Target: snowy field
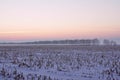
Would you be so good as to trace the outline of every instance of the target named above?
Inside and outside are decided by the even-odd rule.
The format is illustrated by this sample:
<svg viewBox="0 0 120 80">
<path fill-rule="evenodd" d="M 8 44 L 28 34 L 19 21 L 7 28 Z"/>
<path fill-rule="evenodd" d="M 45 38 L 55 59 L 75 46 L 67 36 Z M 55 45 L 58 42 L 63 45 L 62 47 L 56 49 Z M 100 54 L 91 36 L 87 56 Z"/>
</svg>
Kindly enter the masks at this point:
<svg viewBox="0 0 120 80">
<path fill-rule="evenodd" d="M 120 46 L 90 46 L 70 45 L 12 45 L 8 44 L 10 45 L 0 45 L 0 80 L 120 80 Z"/>
</svg>

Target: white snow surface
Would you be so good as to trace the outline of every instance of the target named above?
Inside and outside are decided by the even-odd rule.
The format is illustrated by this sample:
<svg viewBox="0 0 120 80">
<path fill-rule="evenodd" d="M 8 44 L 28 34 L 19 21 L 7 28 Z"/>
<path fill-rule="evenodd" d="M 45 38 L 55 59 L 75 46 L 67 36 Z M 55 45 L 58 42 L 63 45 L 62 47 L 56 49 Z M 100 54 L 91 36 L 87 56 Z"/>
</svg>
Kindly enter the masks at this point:
<svg viewBox="0 0 120 80">
<path fill-rule="evenodd" d="M 0 46 L 0 80 L 120 80 L 120 46 L 89 46 L 71 45 L 43 45 L 37 46 L 33 45 L 27 46 L 28 45 L 24 46 Z"/>
</svg>

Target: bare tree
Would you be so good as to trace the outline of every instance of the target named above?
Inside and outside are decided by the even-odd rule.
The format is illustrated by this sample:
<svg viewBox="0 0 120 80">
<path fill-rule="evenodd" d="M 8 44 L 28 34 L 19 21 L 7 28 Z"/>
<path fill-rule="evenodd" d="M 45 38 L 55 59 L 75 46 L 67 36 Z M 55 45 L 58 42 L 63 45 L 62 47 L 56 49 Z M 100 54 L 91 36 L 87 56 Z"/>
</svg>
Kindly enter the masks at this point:
<svg viewBox="0 0 120 80">
<path fill-rule="evenodd" d="M 103 41 L 103 45 L 110 45 L 111 43 L 109 40 L 105 39 Z"/>
</svg>

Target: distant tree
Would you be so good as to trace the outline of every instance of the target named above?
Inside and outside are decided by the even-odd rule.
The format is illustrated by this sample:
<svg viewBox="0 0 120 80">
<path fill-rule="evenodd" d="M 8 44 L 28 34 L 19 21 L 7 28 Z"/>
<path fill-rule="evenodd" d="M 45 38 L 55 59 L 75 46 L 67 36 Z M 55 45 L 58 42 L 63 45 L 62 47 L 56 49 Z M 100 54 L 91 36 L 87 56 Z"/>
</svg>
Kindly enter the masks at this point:
<svg viewBox="0 0 120 80">
<path fill-rule="evenodd" d="M 89 39 L 85 41 L 86 43 L 86 45 L 91 45 L 91 40 Z"/>
<path fill-rule="evenodd" d="M 97 39 L 93 39 L 92 41 L 92 45 L 100 45 L 100 41 Z"/>
<path fill-rule="evenodd" d="M 111 45 L 116 45 L 118 44 L 114 41 L 111 41 Z"/>
<path fill-rule="evenodd" d="M 111 43 L 109 40 L 105 39 L 103 41 L 103 45 L 110 45 Z"/>
<path fill-rule="evenodd" d="M 118 44 L 114 41 L 112 41 L 105 39 L 103 42 L 104 45 L 116 45 Z"/>
</svg>

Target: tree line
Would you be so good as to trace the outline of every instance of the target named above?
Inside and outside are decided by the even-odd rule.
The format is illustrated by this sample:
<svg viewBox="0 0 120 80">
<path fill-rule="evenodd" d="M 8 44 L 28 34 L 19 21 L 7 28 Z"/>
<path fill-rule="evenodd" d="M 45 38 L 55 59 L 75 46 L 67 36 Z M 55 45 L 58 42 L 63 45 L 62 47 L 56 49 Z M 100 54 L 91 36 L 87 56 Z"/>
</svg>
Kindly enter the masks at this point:
<svg viewBox="0 0 120 80">
<path fill-rule="evenodd" d="M 77 39 L 75 40 L 60 40 L 46 41 L 39 41 L 29 42 L 25 42 L 25 44 L 72 44 L 85 45 L 117 45 L 117 43 L 115 41 L 111 40 L 103 39 L 105 40 L 101 41 L 98 39 L 79 39 L 81 40 Z"/>
</svg>

